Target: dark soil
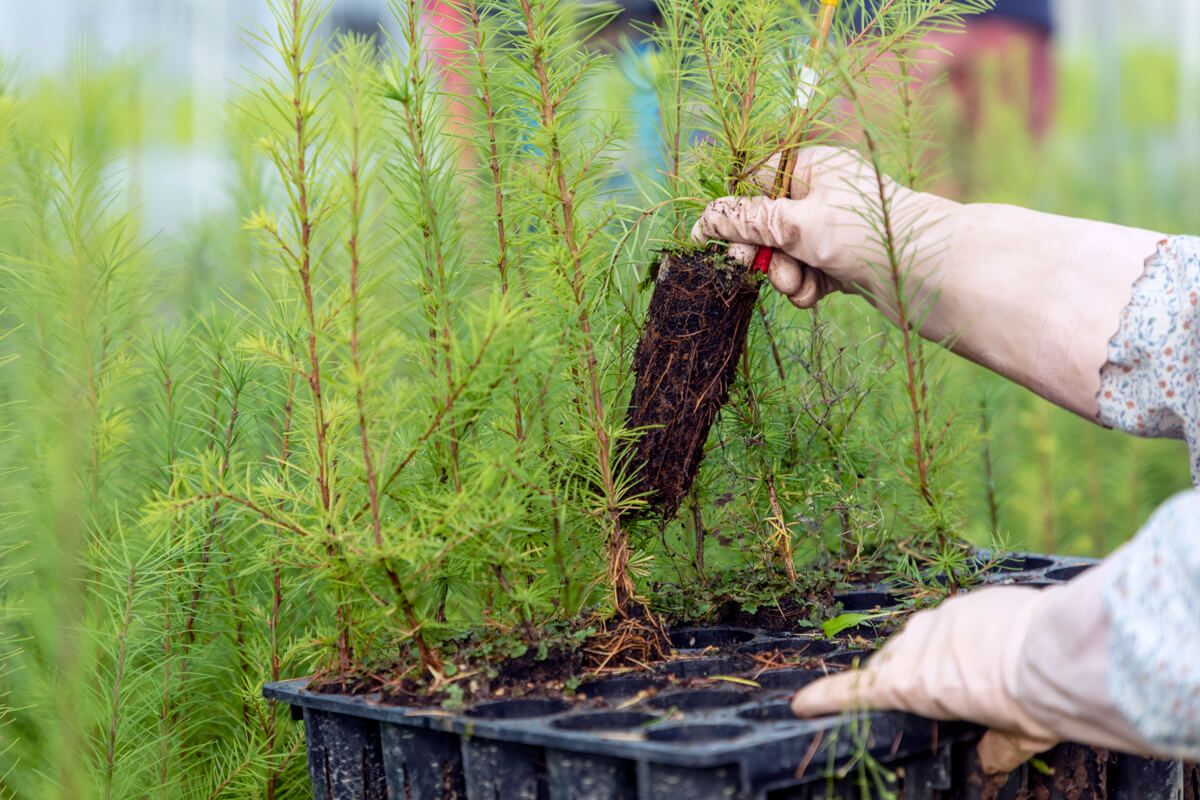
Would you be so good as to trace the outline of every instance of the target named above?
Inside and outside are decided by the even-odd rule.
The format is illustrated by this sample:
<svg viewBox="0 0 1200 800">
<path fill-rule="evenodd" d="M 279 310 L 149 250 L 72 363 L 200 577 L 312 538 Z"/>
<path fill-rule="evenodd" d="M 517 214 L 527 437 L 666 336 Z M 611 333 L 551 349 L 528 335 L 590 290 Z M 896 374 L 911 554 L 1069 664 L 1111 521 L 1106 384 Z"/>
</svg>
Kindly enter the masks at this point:
<svg viewBox="0 0 1200 800">
<path fill-rule="evenodd" d="M 479 640 L 468 636 L 452 644 L 448 650 L 457 653 L 450 661 L 458 666 L 453 689 L 431 687 L 427 679 L 411 677 L 414 656 L 409 652 L 388 663 L 377 663 L 346 676 L 345 680 L 331 676 L 315 676 L 308 689 L 319 693 L 361 695 L 379 692 L 384 703 L 420 708 L 441 707 L 451 700 L 468 704 L 517 697 L 563 697 L 568 685 L 584 676 L 605 677 L 640 674 L 694 657 L 655 647 L 651 630 L 645 620 L 635 616 L 580 622 L 593 628 L 590 636 L 578 647 L 550 646 L 544 658 L 538 658 L 539 648 L 532 644 L 522 656 L 507 657 L 494 652 L 484 657 Z M 829 584 L 825 582 L 747 612 L 738 600 L 721 601 L 702 619 L 673 615 L 666 620 L 671 628 L 708 628 L 723 626 L 787 633 L 820 631 L 809 620 L 822 618 L 819 609 L 831 607 L 835 600 Z M 752 655 L 752 668 L 731 670 L 731 674 L 750 679 L 763 670 L 797 666 L 833 671 L 844 667 L 801 654 L 763 650 Z M 876 632 L 865 624 L 862 631 L 848 630 L 835 637 L 840 644 L 871 649 L 875 644 Z M 700 656 L 736 656 L 741 639 L 726 646 L 705 649 Z M 672 687 L 689 687 L 696 681 L 669 678 Z M 650 617 L 664 637 L 669 638 L 656 617 Z M 713 682 L 701 680 L 697 685 L 706 686 Z"/>
<path fill-rule="evenodd" d="M 1033 770 L 1030 776 L 1029 796 L 1033 800 L 1090 800 L 1108 797 L 1107 774 L 1112 757 L 1109 751 L 1065 742 L 1039 757 L 1050 770 L 1047 775 Z"/>
<path fill-rule="evenodd" d="M 647 494 L 651 508 L 665 519 L 673 517 L 694 481 L 708 435 L 719 408 L 726 402 L 739 358 L 745 347 L 748 329 L 758 295 L 758 282 L 747 270 L 715 250 L 690 253 L 664 253 L 661 257 L 641 339 L 634 355 L 635 382 L 627 415 L 630 428 L 645 428 L 632 454 L 631 465 L 637 472 L 639 489 Z"/>
<path fill-rule="evenodd" d="M 778 602 L 758 606 L 754 613 L 747 612 L 740 601 L 728 600 L 721 604 L 704 624 L 709 625 L 735 625 L 739 627 L 760 627 L 765 631 L 802 631 L 808 628 L 815 631 L 820 630 L 820 626 L 811 625 L 811 619 L 822 619 L 816 612 L 816 608 L 829 608 L 833 606 L 833 593 L 827 588 L 811 590 L 798 597 L 781 597 Z"/>
<path fill-rule="evenodd" d="M 583 653 L 556 648 L 551 649 L 544 658 L 538 658 L 537 648 L 531 648 L 521 656 L 497 661 L 489 665 L 468 663 L 463 669 L 478 670 L 479 676 L 461 681 L 465 699 L 477 701 L 496 699 L 508 696 L 539 696 L 551 693 L 561 693 L 568 679 L 582 672 Z M 345 682 L 338 679 L 315 680 L 309 685 L 310 692 L 358 695 L 381 692 L 385 703 L 426 707 L 440 705 L 450 697 L 446 691 L 431 691 L 423 682 L 410 678 L 394 678 L 405 668 L 399 662 L 375 668 L 369 672 L 348 677 Z"/>
<path fill-rule="evenodd" d="M 713 623 L 717 624 L 756 628 L 774 632 L 783 632 L 804 630 L 806 622 L 813 618 L 813 605 L 804 601 L 789 597 L 784 597 L 777 604 L 759 606 L 753 614 L 745 611 L 741 603 L 731 600 L 727 601 L 719 607 L 713 617 Z M 831 598 L 825 605 L 832 605 Z"/>
<path fill-rule="evenodd" d="M 767 649 L 745 654 L 737 653 L 739 642 L 684 654 L 672 653 L 634 667 L 611 665 L 596 670 L 588 665 L 590 641 L 578 650 L 551 649 L 545 658 L 537 658 L 537 648 L 531 648 L 522 656 L 485 663 L 474 663 L 468 658 L 454 683 L 456 688 L 432 690 L 426 682 L 409 677 L 399 678 L 408 662 L 399 661 L 349 676 L 345 680 L 316 677 L 307 688 L 316 693 L 360 695 L 378 693 L 382 703 L 419 708 L 441 707 L 451 700 L 471 705 L 488 701 L 517 698 L 572 698 L 568 689 L 582 678 L 651 677 L 656 685 L 650 693 L 680 688 L 740 688 L 725 680 L 692 674 L 687 670 L 674 670 L 666 666 L 710 661 L 716 656 L 720 662 L 730 662 L 719 669 L 722 674 L 752 680 L 765 670 L 797 667 L 829 672 L 845 669 L 845 664 L 825 661 L 821 656 L 789 649 Z"/>
<path fill-rule="evenodd" d="M 765 671 L 798 668 L 824 673 L 831 673 L 847 669 L 847 664 L 826 661 L 821 658 L 788 651 L 765 651 L 742 657 L 736 666 L 719 669 L 720 677 L 710 677 L 706 674 L 693 675 L 682 669 L 677 675 L 662 669 L 665 664 L 682 665 L 689 661 L 704 662 L 712 660 L 712 656 L 704 654 L 676 657 L 655 665 L 655 670 L 623 668 L 598 672 L 592 679 L 627 678 L 650 679 L 654 685 L 643 692 L 647 696 L 683 689 L 722 689 L 745 691 L 747 686 L 729 678 L 752 681 Z M 568 680 L 580 678 L 586 670 L 568 668 L 561 660 L 552 663 L 538 662 L 538 678 L 532 672 L 522 676 L 516 668 L 502 677 L 459 682 L 463 692 L 457 699 L 469 706 L 490 701 L 524 698 L 551 698 L 580 704 L 605 706 L 609 704 L 609 698 L 589 697 L 586 692 L 574 693 L 568 690 Z M 415 708 L 442 707 L 451 696 L 445 691 L 431 693 L 424 691 L 412 680 L 401 683 L 371 688 L 366 683 L 355 686 L 355 694 L 379 691 L 381 702 Z M 313 686 L 314 691 L 338 693 L 337 686 Z M 622 695 L 616 702 L 629 700 Z"/>
<path fill-rule="evenodd" d="M 656 672 L 656 681 L 666 688 L 693 686 L 695 680 L 661 675 L 664 666 L 697 657 L 749 657 L 753 663 L 726 672 L 752 681 L 761 670 L 798 667 L 827 670 L 843 669 L 844 665 L 828 664 L 814 654 L 767 650 L 744 654 L 739 651 L 743 638 L 696 653 L 679 654 L 671 649 L 669 629 L 734 627 L 780 633 L 821 633 L 814 621 L 824 619 L 836 602 L 833 582 L 822 580 L 759 604 L 754 612 L 745 611 L 743 599 L 732 599 L 716 591 L 702 618 L 678 612 L 661 617 L 643 612 L 609 618 L 586 617 L 542 643 L 526 642 L 528 648 L 521 656 L 509 657 L 497 643 L 472 634 L 444 645 L 447 662 L 457 667 L 450 686 L 433 687 L 427 676 L 414 678 L 415 653 L 402 652 L 391 662 L 376 663 L 347 675 L 344 680 L 329 674 L 315 676 L 308 689 L 318 693 L 361 695 L 379 692 L 384 703 L 420 708 L 441 707 L 451 701 L 469 705 L 492 700 L 529 697 L 563 697 L 582 678 L 603 678 Z M 841 646 L 873 649 L 880 631 L 866 623 L 834 637 Z M 655 592 L 668 595 L 690 591 L 688 587 L 659 583 Z M 756 589 L 749 575 L 728 578 L 745 588 Z M 567 641 L 586 628 L 590 634 L 578 645 Z M 701 680 L 697 686 L 711 686 L 713 682 Z M 655 644 L 661 637 L 667 649 Z"/>
</svg>

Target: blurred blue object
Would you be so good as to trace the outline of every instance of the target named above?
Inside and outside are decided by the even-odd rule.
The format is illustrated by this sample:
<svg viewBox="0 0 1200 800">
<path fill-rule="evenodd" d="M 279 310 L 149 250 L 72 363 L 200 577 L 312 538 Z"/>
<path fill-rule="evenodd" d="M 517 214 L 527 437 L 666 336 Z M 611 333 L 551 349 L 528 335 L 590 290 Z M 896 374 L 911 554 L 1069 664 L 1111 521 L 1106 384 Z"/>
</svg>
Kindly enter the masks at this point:
<svg viewBox="0 0 1200 800">
<path fill-rule="evenodd" d="M 1054 22 L 1049 0 L 996 0 L 994 9 L 984 13 L 981 17 L 1002 17 L 1015 21 L 1026 23 L 1048 33 L 1054 33 Z"/>
<path fill-rule="evenodd" d="M 996 0 L 993 9 L 977 15 L 971 15 L 966 18 L 968 25 L 971 21 L 990 18 L 1004 19 L 1028 25 L 1046 34 L 1054 34 L 1054 19 L 1050 0 Z M 860 29 L 880 5 L 881 0 L 864 0 L 855 11 L 855 27 Z"/>
<path fill-rule="evenodd" d="M 658 10 L 656 0 L 620 0 L 617 4 L 620 8 L 620 17 L 642 20 L 648 20 L 658 18 Z"/>
</svg>

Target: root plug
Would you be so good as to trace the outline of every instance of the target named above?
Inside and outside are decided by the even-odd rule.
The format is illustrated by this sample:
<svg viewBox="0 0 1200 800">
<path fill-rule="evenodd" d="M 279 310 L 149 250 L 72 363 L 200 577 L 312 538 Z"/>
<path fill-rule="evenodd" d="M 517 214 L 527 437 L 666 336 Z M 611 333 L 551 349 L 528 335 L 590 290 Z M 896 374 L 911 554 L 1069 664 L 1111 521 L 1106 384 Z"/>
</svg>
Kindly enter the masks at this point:
<svg viewBox="0 0 1200 800">
<path fill-rule="evenodd" d="M 725 257 L 722 249 L 687 253 L 663 252 L 641 339 L 634 355 L 635 384 L 626 418 L 630 428 L 646 428 L 635 445 L 630 464 L 653 511 L 667 520 L 673 517 L 694 482 L 711 427 L 721 406 L 726 402 L 738 361 L 746 345 L 748 329 L 759 292 L 759 279 L 744 267 Z"/>
</svg>

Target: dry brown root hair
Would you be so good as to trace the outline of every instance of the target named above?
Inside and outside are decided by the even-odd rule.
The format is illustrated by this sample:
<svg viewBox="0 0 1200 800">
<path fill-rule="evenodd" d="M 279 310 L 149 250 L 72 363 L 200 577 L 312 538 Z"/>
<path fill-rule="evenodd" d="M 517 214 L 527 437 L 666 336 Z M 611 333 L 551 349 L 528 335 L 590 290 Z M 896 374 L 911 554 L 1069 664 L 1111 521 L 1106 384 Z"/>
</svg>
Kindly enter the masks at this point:
<svg viewBox="0 0 1200 800">
<path fill-rule="evenodd" d="M 597 627 L 597 632 L 590 636 L 582 649 L 584 667 L 598 672 L 608 668 L 635 666 L 645 669 L 668 658 L 671 650 L 670 640 L 660 619 L 646 608 L 639 608 L 644 614 L 619 615 L 606 619 L 598 619 L 593 622 Z"/>
</svg>

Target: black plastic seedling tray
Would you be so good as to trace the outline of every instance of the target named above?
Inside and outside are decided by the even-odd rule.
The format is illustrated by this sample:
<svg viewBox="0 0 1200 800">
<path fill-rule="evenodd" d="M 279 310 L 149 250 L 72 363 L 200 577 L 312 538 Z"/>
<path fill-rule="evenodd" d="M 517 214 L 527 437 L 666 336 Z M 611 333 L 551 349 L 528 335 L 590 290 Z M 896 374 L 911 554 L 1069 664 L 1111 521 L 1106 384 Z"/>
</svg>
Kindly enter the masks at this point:
<svg viewBox="0 0 1200 800">
<path fill-rule="evenodd" d="M 953 798 L 1138 798 L 1172 800 L 1184 796 L 1184 765 L 1119 756 L 1074 745 L 1062 745 L 1046 757 L 1049 773 L 1022 768 L 1003 778 L 984 776 L 975 765 L 973 745 L 983 730 L 971 724 L 938 722 L 903 713 L 879 713 L 801 720 L 789 714 L 789 695 L 826 671 L 870 654 L 852 646 L 853 639 L 831 640 L 732 627 L 677 629 L 670 634 L 680 656 L 652 671 L 587 682 L 572 697 L 532 697 L 484 702 L 459 712 L 388 705 L 377 695 L 333 695 L 306 691 L 307 678 L 266 685 L 263 694 L 291 705 L 294 718 L 305 722 L 310 776 L 316 800 L 717 800 L 769 800 L 854 797 L 873 796 L 895 795 L 910 800 Z M 1013 553 L 984 582 L 1055 583 L 1089 562 Z M 789 668 L 753 673 L 758 688 L 725 679 L 752 670 L 755 651 L 792 651 L 816 659 L 817 669 Z M 866 610 L 895 602 L 887 586 L 879 585 L 838 596 L 846 610 Z M 884 767 L 864 772 L 864 752 Z"/>
</svg>

